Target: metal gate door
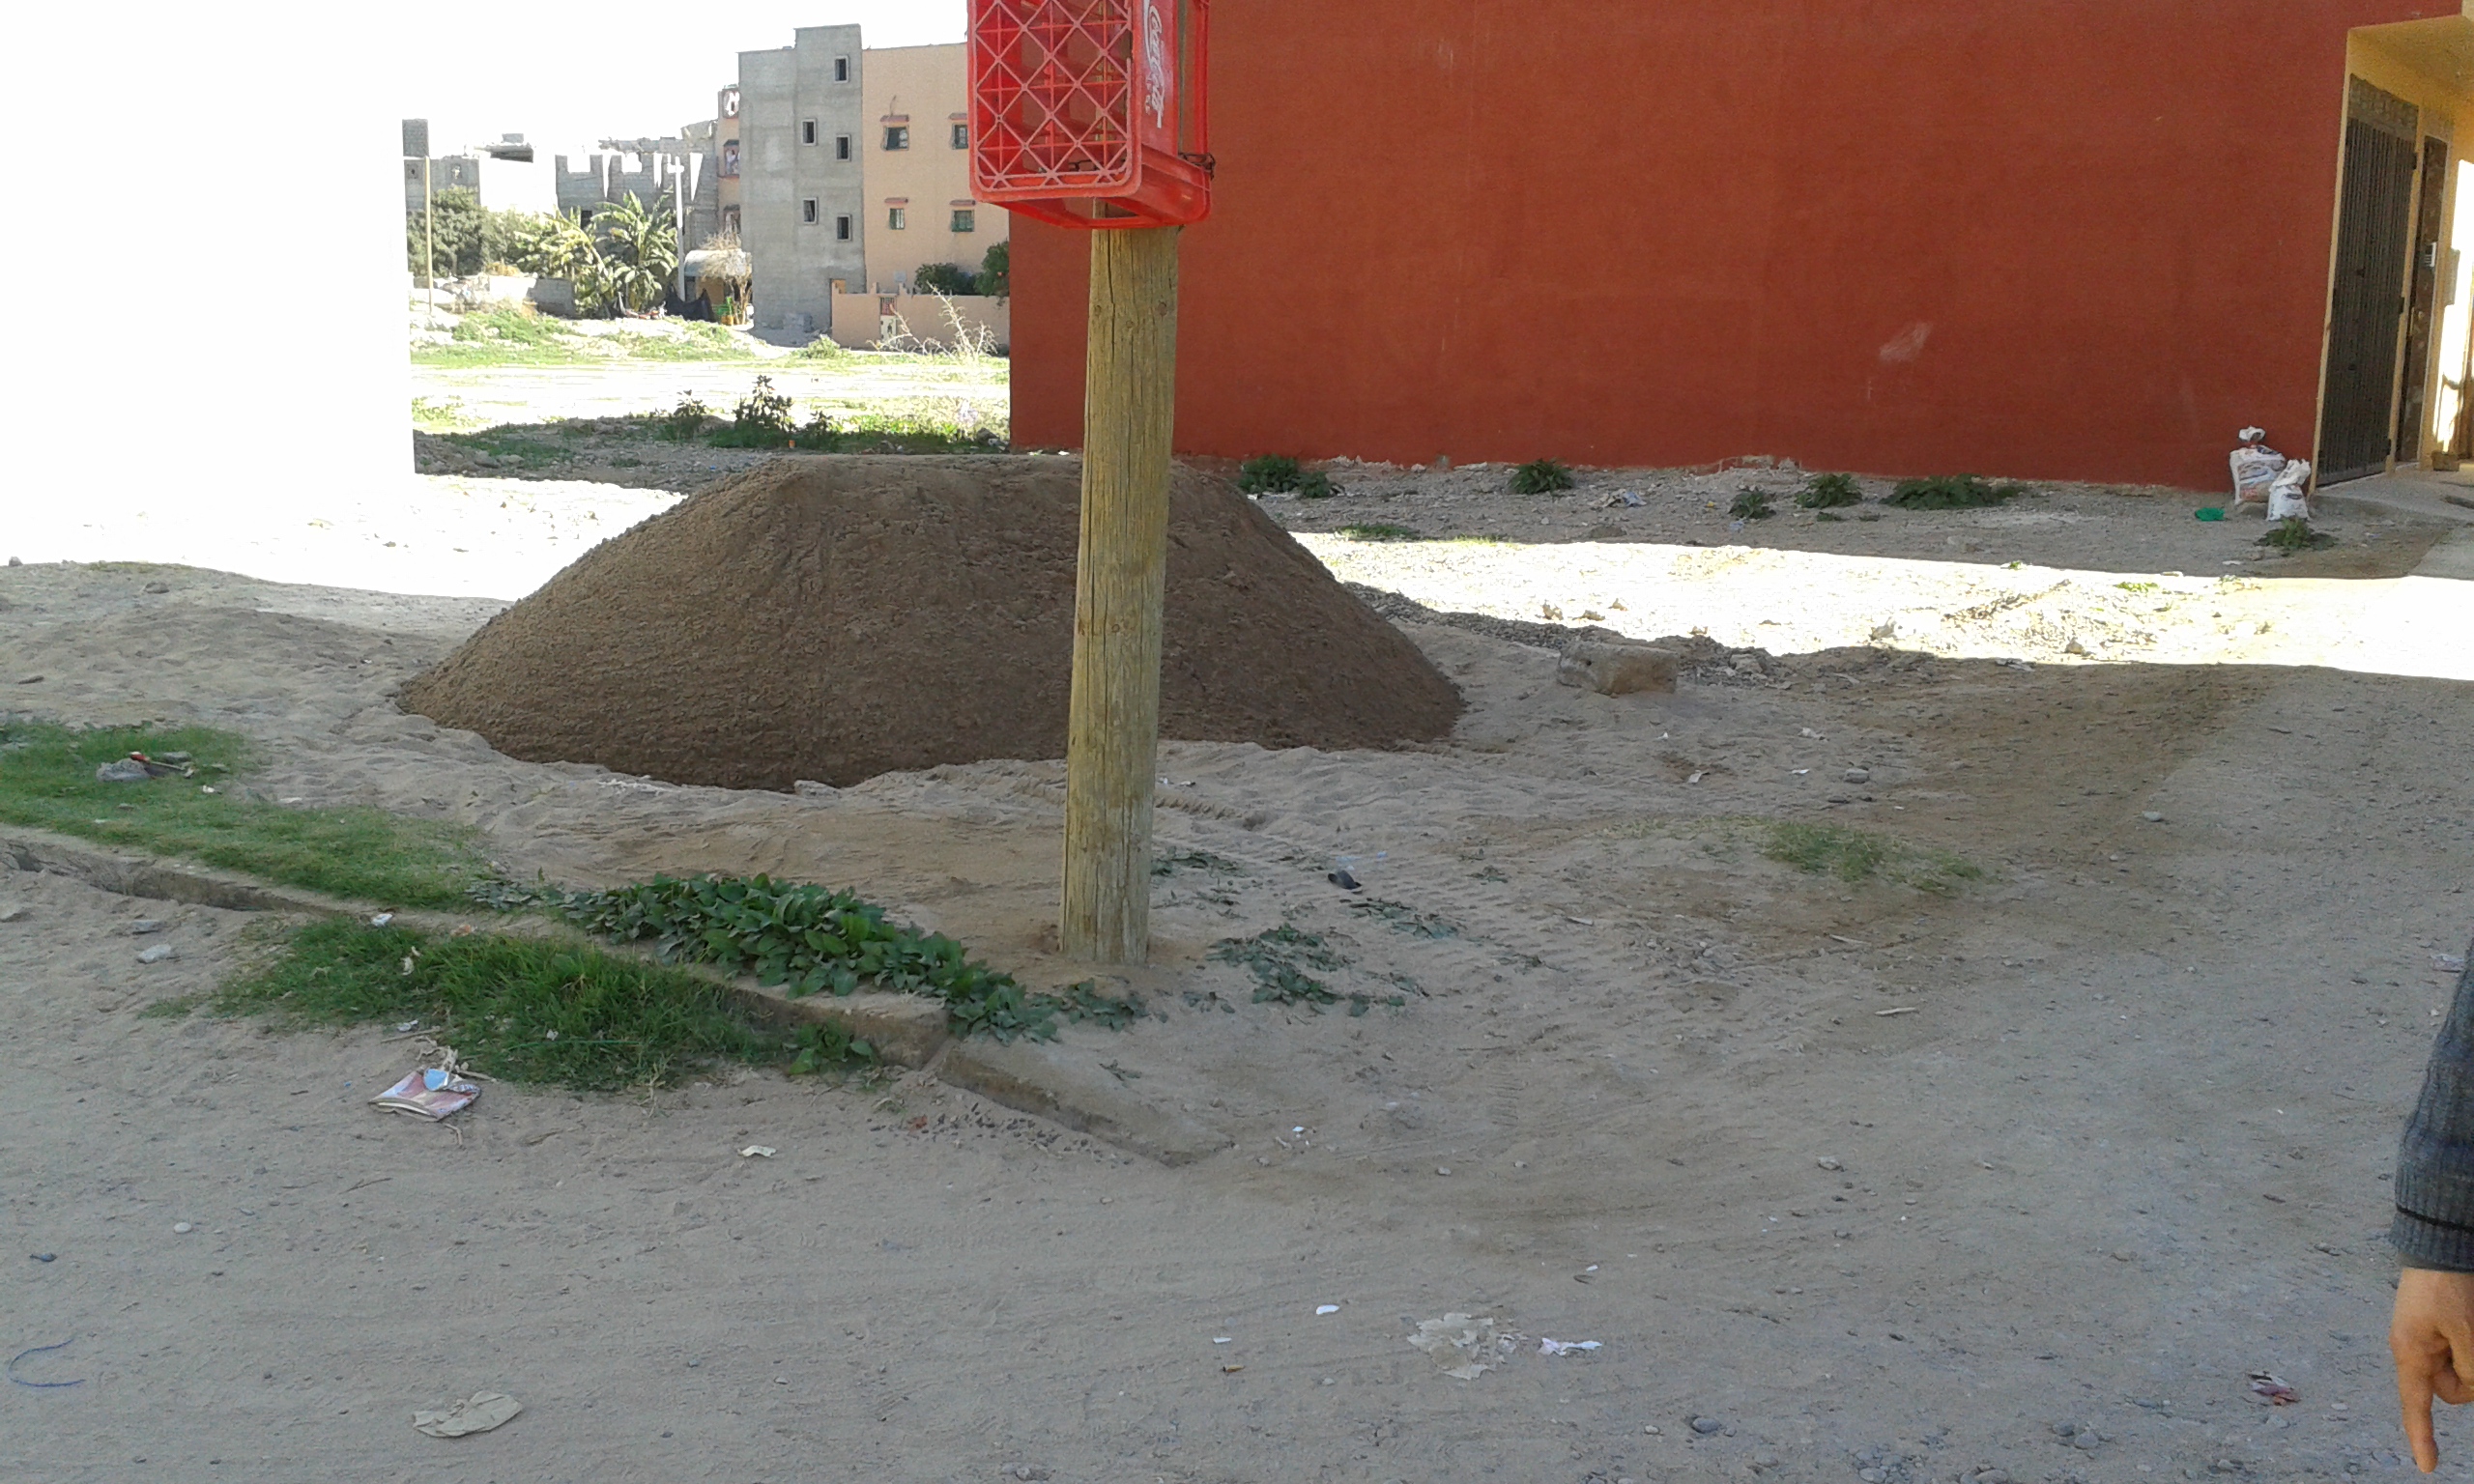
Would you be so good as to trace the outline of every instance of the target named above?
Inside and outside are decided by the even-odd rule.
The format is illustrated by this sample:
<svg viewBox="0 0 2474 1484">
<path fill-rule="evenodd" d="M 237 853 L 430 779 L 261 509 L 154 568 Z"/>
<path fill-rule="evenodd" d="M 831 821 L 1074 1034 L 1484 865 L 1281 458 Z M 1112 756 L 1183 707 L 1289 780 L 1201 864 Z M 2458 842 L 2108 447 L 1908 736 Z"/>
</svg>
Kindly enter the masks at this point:
<svg viewBox="0 0 2474 1484">
<path fill-rule="evenodd" d="M 2425 429 L 2434 312 L 2437 301 L 2439 256 L 2450 146 L 2446 139 L 2431 137 L 2424 140 L 2409 291 L 2394 456 L 2400 465 L 2421 463 Z"/>
<path fill-rule="evenodd" d="M 2391 449 L 2397 378 L 2396 356 L 2402 320 L 2419 118 L 2414 106 L 2356 78 L 2349 78 L 2342 191 L 2317 464 L 2321 484 L 2383 471 Z"/>
</svg>

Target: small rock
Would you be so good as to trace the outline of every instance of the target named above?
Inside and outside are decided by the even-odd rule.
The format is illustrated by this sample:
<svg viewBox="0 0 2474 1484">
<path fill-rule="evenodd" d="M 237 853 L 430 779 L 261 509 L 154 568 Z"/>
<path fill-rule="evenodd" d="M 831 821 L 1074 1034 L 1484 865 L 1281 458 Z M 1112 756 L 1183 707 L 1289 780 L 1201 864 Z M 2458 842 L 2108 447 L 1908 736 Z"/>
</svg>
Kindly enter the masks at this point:
<svg viewBox="0 0 2474 1484">
<path fill-rule="evenodd" d="M 1644 1436 L 1662 1436 L 1660 1428 L 1654 1424 L 1644 1425 Z"/>
<path fill-rule="evenodd" d="M 1971 1476 L 1971 1484 L 2010 1484 L 2010 1477 L 2005 1470 L 1996 1468 L 1989 1468 L 1981 1470 Z"/>
<path fill-rule="evenodd" d="M 174 1223 L 173 1230 L 175 1234 L 186 1235 L 194 1231 L 194 1226 L 191 1222 L 183 1221 Z"/>
<path fill-rule="evenodd" d="M 1897 626 L 1896 620 L 1886 620 L 1871 629 L 1869 638 L 1878 641 L 1892 639 L 1897 635 Z"/>
<path fill-rule="evenodd" d="M 13 567 L 23 566 L 22 558 L 13 556 L 8 558 L 7 565 Z"/>
<path fill-rule="evenodd" d="M 47 1264 L 56 1260 L 56 1254 L 48 1252 L 39 1252 L 30 1254 L 31 1259 L 40 1263 Z"/>
<path fill-rule="evenodd" d="M 1884 1484 L 1887 1477 L 1885 1471 L 1878 1468 L 1867 1468 L 1859 1471 L 1858 1477 L 1865 1484 Z"/>
<path fill-rule="evenodd" d="M 1452 1173 L 1449 1167 L 1437 1166 L 1435 1174 L 1440 1177 L 1449 1177 Z"/>
<path fill-rule="evenodd" d="M 2083 1428 L 2071 1441 L 2074 1447 L 2084 1451 L 2094 1451 L 2100 1444 L 2102 1440 L 2093 1430 Z"/>
<path fill-rule="evenodd" d="M 159 595 L 168 593 L 171 589 L 168 584 L 160 581 L 148 582 L 143 588 L 144 593 Z"/>
<path fill-rule="evenodd" d="M 1013 1479 L 1022 1481 L 1047 1480 L 1052 1478 L 1052 1470 L 1045 1467 L 1025 1465 L 1018 1465 L 1004 1470 L 1004 1475 Z"/>
<path fill-rule="evenodd" d="M 2143 813 L 2142 816 L 2146 822 L 2155 823 L 2162 823 L 2165 817 L 2161 812 L 2148 811 Z"/>
<path fill-rule="evenodd" d="M 147 935 L 161 930 L 166 925 L 163 920 L 142 919 L 133 922 L 129 929 L 132 935 Z"/>
<path fill-rule="evenodd" d="M 143 763 L 126 758 L 102 763 L 97 768 L 95 777 L 101 782 L 144 782 L 151 776 Z"/>
<path fill-rule="evenodd" d="M 2083 657 L 2088 655 L 2089 651 L 2077 637 L 2072 637 L 2064 646 L 2064 653 Z"/>
<path fill-rule="evenodd" d="M 2051 1429 L 2057 1438 L 2067 1440 L 2075 1436 L 2079 1429 L 2079 1424 L 2074 1421 L 2063 1421 L 2053 1424 Z"/>
<path fill-rule="evenodd" d="M 1674 692 L 1681 657 L 1674 651 L 1645 643 L 1585 640 L 1570 644 L 1558 664 L 1557 683 L 1612 697 L 1644 692 Z"/>
<path fill-rule="evenodd" d="M 176 956 L 172 944 L 158 944 L 139 952 L 137 958 L 140 963 L 151 964 L 163 961 Z"/>
<path fill-rule="evenodd" d="M 1843 1170 L 1843 1163 L 1834 1156 L 1822 1156 L 1816 1160 L 1818 1168 L 1834 1172 Z"/>
<path fill-rule="evenodd" d="M 23 920 L 29 915 L 29 909 L 21 903 L 14 903 L 0 907 L 0 924 L 12 923 Z"/>
<path fill-rule="evenodd" d="M 1871 776 L 1867 768 L 1854 767 L 1846 770 L 1842 776 L 1844 782 L 1854 785 L 1868 784 Z"/>
<path fill-rule="evenodd" d="M 1694 1433 L 1705 1436 L 1713 1435 L 1723 1431 L 1725 1425 L 1719 1419 L 1706 1416 L 1695 1416 L 1690 1419 L 1689 1425 Z"/>
</svg>

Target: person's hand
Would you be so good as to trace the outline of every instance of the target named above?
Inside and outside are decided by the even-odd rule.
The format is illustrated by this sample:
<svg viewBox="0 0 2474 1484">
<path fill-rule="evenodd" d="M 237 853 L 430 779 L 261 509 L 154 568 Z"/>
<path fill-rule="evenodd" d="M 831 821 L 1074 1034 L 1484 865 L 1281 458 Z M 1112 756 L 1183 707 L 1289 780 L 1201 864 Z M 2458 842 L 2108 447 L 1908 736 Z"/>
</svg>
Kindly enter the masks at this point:
<svg viewBox="0 0 2474 1484">
<path fill-rule="evenodd" d="M 2405 1268 L 2398 1284 L 2390 1339 L 2405 1430 L 2420 1470 L 2433 1472 L 2439 1459 L 2431 1416 L 2433 1397 L 2454 1406 L 2474 1400 L 2474 1274 Z"/>
</svg>

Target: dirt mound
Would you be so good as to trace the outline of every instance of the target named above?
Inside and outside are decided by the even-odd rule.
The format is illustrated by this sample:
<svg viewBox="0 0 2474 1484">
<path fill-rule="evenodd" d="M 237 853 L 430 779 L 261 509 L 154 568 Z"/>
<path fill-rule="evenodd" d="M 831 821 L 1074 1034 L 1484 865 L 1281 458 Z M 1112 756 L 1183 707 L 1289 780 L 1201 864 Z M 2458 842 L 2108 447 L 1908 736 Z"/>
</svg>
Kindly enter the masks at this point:
<svg viewBox="0 0 2474 1484">
<path fill-rule="evenodd" d="M 847 785 L 882 772 L 985 759 L 1061 757 L 1066 736 L 1079 520 L 1079 462 L 1055 457 L 816 457 L 780 460 L 711 488 L 589 553 L 405 688 L 403 705 L 526 759 L 588 762 L 679 783 L 784 789 L 806 778 Z M 1461 709 L 1458 693 L 1403 636 L 1345 590 L 1277 525 L 1225 484 L 1181 470 L 1172 490 L 1161 711 L 1164 737 L 1336 749 L 1386 746 L 1447 734 Z"/>
</svg>

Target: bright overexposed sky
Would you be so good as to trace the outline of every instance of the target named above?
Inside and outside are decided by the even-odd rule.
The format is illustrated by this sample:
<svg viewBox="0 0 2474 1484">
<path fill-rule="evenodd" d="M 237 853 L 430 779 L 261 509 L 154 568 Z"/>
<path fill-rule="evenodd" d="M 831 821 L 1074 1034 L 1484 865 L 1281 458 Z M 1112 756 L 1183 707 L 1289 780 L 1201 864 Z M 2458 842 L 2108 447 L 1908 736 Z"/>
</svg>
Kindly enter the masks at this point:
<svg viewBox="0 0 2474 1484">
<path fill-rule="evenodd" d="M 403 50 L 388 81 L 397 115 L 431 119 L 433 149 L 440 154 L 520 131 L 540 147 L 541 156 L 587 151 L 601 138 L 667 135 L 688 121 L 712 117 L 715 92 L 735 79 L 737 52 L 787 46 L 799 26 L 858 23 L 869 48 L 961 42 L 964 27 L 964 0 L 742 0 L 707 7 L 622 0 L 579 7 L 519 2 L 435 13 L 435 24 L 409 27 L 397 42 Z"/>
</svg>

